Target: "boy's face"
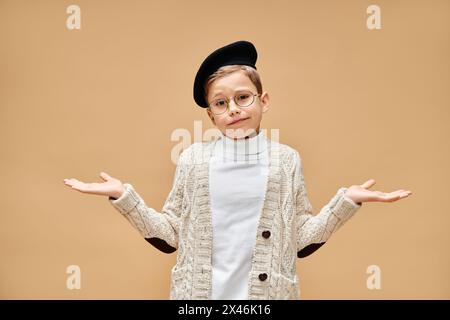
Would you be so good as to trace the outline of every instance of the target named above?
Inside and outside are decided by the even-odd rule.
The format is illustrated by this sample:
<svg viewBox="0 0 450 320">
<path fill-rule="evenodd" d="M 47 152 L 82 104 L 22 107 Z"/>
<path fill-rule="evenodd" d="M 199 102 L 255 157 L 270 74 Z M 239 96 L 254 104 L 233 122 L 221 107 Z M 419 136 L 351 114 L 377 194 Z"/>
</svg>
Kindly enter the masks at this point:
<svg viewBox="0 0 450 320">
<path fill-rule="evenodd" d="M 212 82 L 209 87 L 208 91 L 207 102 L 210 103 L 218 98 L 226 98 L 230 100 L 229 105 L 226 111 L 219 115 L 213 113 L 211 108 L 207 108 L 207 112 L 214 125 L 225 135 L 231 138 L 239 139 L 259 133 L 260 125 L 262 118 L 262 113 L 265 113 L 269 107 L 269 97 L 267 92 L 263 92 L 261 96 L 255 96 L 252 104 L 246 107 L 241 107 L 236 104 L 234 98 L 235 94 L 243 90 L 252 92 L 254 94 L 258 93 L 256 87 L 249 78 L 243 71 L 236 71 Z M 244 119 L 236 123 L 231 123 L 239 119 Z"/>
</svg>

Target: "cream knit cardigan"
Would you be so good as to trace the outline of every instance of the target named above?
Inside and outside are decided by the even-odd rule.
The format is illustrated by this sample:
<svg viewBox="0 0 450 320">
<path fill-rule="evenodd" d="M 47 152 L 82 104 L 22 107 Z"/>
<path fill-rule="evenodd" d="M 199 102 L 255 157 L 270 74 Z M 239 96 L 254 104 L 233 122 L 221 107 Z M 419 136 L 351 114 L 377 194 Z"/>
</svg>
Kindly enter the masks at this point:
<svg viewBox="0 0 450 320">
<path fill-rule="evenodd" d="M 252 256 L 252 265 L 248 285 L 248 299 L 300 299 L 299 281 L 296 271 L 296 258 L 307 256 L 323 245 L 338 228 L 355 214 L 354 213 L 362 206 L 343 196 L 347 188 L 341 187 L 329 203 L 322 208 L 319 214 L 313 215 L 312 208 L 307 196 L 300 156 L 298 152 L 289 146 L 268 139 L 269 171 L 267 186 L 263 206 L 257 228 L 256 241 Z M 171 272 L 170 299 L 211 299 L 212 262 L 212 228 L 208 178 L 209 160 L 213 152 L 214 140 L 207 142 L 198 142 L 191 145 L 181 153 L 176 169 L 173 186 L 160 213 L 148 206 L 129 183 L 124 183 L 125 191 L 119 199 L 109 198 L 110 203 L 136 228 L 145 239 L 161 251 L 168 253 L 178 250 L 176 263 Z"/>
</svg>

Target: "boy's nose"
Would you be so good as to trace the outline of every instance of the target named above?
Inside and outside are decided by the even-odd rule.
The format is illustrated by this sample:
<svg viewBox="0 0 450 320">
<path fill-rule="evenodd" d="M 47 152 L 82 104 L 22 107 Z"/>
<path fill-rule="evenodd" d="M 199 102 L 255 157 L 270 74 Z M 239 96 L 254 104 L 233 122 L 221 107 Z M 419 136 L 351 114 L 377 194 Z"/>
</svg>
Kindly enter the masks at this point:
<svg viewBox="0 0 450 320">
<path fill-rule="evenodd" d="M 237 105 L 234 100 L 231 100 L 229 103 L 228 108 L 229 106 L 228 110 L 229 108 L 229 114 L 233 114 L 237 112 L 238 114 L 240 111 L 240 109 Z"/>
</svg>

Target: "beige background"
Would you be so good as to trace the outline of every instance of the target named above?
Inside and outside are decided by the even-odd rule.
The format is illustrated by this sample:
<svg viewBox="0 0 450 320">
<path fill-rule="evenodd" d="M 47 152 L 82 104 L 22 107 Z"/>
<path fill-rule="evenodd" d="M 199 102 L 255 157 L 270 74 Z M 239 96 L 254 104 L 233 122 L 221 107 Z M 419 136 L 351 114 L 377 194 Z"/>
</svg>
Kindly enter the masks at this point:
<svg viewBox="0 0 450 320">
<path fill-rule="evenodd" d="M 260 52 L 257 64 L 263 83 L 271 98 L 271 110 L 264 116 L 262 128 L 280 129 L 280 141 L 299 150 L 303 160 L 307 188 L 315 213 L 330 200 L 339 187 L 362 183 L 371 177 L 377 180 L 374 190 L 391 191 L 402 188 L 414 192 L 409 198 L 393 203 L 365 203 L 359 213 L 313 256 L 297 260 L 303 299 L 450 299 L 449 213 L 448 188 L 449 172 L 450 42 L 450 1 L 75 1 L 1 1 L 0 5 L 0 98 L 1 180 L 0 297 L 4 299 L 100 299 L 118 298 L 163 299 L 168 298 L 170 269 L 175 262 L 176 254 L 166 255 L 150 246 L 109 203 L 105 197 L 82 194 L 65 186 L 61 180 L 73 177 L 89 182 L 100 181 L 99 172 L 103 171 L 133 185 L 149 206 L 160 210 L 171 187 L 175 166 L 170 159 L 171 149 L 180 142 L 169 139 L 174 129 L 185 128 L 193 133 L 194 121 L 203 121 L 203 129 L 212 128 L 205 112 L 194 104 L 191 85 L 198 67 L 211 50 L 242 38 L 252 41 Z M 75 3 L 81 7 L 81 30 L 67 30 L 65 23 L 67 6 Z M 66 285 L 66 267 L 72 263 L 81 267 L 81 290 L 67 290 Z M 381 8 L 382 30 L 368 30 L 366 7 L 377 3 Z M 381 290 L 369 290 L 366 286 L 368 265 L 378 265 L 381 269 Z"/>
</svg>

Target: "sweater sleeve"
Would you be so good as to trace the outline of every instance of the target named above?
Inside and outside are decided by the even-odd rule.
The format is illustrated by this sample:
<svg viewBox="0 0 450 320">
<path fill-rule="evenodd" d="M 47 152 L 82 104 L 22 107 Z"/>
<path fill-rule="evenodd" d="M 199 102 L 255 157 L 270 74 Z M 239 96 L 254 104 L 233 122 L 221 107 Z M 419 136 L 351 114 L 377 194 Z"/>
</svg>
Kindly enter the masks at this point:
<svg viewBox="0 0 450 320">
<path fill-rule="evenodd" d="M 347 187 L 341 187 L 329 202 L 320 211 L 317 215 L 313 215 L 313 210 L 308 197 L 303 174 L 303 170 L 300 155 L 296 152 L 294 161 L 295 165 L 294 176 L 294 198 L 296 211 L 297 235 L 297 255 L 300 259 L 311 254 L 321 247 L 331 236 L 335 232 L 359 210 L 361 204 L 356 203 L 345 195 Z"/>
<path fill-rule="evenodd" d="M 147 206 L 145 202 L 130 183 L 124 183 L 125 190 L 123 194 L 117 199 L 109 197 L 109 201 L 131 224 L 147 241 L 159 250 L 166 253 L 173 253 L 178 247 L 179 221 L 183 206 L 184 193 L 184 189 L 186 178 L 186 166 L 183 160 L 184 152 L 180 156 L 175 172 L 172 188 L 160 213 L 152 208 Z"/>
</svg>

